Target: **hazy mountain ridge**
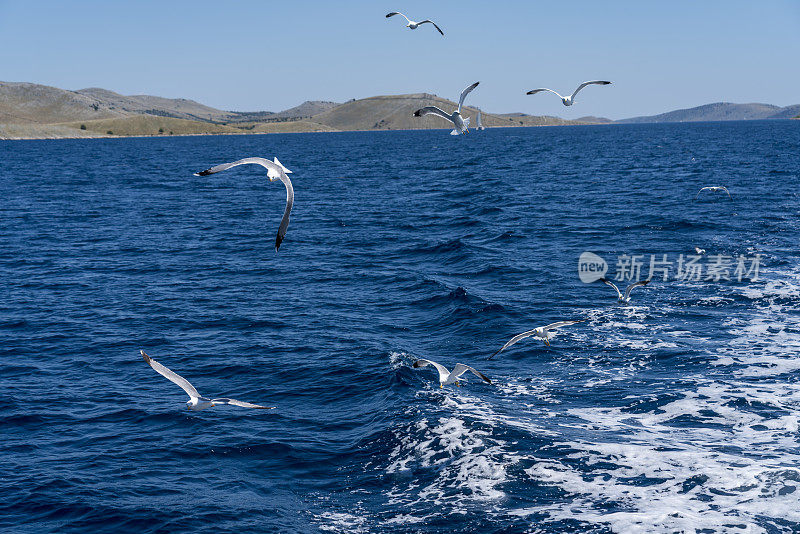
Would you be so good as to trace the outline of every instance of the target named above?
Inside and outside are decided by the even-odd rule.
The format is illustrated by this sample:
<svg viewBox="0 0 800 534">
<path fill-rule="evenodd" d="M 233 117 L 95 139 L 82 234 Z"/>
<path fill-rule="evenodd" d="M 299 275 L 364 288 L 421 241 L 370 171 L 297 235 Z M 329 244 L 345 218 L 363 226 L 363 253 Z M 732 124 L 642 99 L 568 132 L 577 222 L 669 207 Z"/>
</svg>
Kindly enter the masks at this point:
<svg viewBox="0 0 800 534">
<path fill-rule="evenodd" d="M 800 104 L 791 106 L 781 107 L 768 104 L 756 103 L 740 104 L 724 102 L 719 102 L 695 107 L 676 110 L 657 115 L 636 117 L 614 121 L 618 123 L 648 123 L 671 122 L 720 121 L 743 120 L 786 119 L 796 116 L 800 111 Z"/>
</svg>

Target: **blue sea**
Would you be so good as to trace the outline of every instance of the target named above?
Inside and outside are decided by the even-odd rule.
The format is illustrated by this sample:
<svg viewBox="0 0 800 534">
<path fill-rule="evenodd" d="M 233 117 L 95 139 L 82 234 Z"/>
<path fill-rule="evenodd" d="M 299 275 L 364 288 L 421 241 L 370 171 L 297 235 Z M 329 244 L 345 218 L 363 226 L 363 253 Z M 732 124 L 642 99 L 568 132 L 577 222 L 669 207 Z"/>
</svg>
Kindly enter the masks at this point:
<svg viewBox="0 0 800 534">
<path fill-rule="evenodd" d="M 0 385 L 0 495 L 0 530 L 14 533 L 157 532 L 239 533 L 296 532 L 356 533 L 799 532 L 800 521 L 800 121 L 747 122 L 490 129 L 455 138 L 446 130 L 0 142 L 0 268 Z M 191 173 L 248 156 L 278 157 L 292 172 L 296 200 L 286 238 L 277 254 L 273 243 L 285 202 L 285 189 L 255 165 L 201 178 Z M 649 286 L 633 290 L 630 306 L 618 305 L 612 288 L 580 280 L 577 260 L 588 251 L 607 261 L 608 277 L 625 286 L 626 258 L 637 257 Z M 190 380 L 202 393 L 276 406 L 272 412 L 224 406 L 189 413 L 185 394 L 142 361 L 139 349 Z M 435 370 L 410 366 L 418 358 L 471 365 L 492 378 L 492 386 L 467 373 L 461 387 L 439 387 Z M 557 320 L 585 320 L 558 331 L 548 346 L 532 336 L 487 361 L 513 335 Z M 702 270 L 686 271 L 696 246 L 707 251 L 692 262 Z M 731 199 L 723 192 L 697 192 L 710 185 L 727 185 Z"/>
</svg>

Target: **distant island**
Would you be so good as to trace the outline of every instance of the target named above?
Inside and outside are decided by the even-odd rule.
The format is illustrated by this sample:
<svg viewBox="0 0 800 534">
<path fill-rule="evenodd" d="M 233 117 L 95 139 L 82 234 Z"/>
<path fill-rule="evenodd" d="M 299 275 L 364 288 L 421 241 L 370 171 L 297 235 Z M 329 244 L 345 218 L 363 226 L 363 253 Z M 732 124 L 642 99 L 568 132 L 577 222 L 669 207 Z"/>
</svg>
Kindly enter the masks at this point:
<svg viewBox="0 0 800 534">
<path fill-rule="evenodd" d="M 421 107 L 431 105 L 453 110 L 457 105 L 453 102 L 427 93 L 370 97 L 341 103 L 322 101 L 310 101 L 280 112 L 261 111 L 249 112 L 224 111 L 186 99 L 172 99 L 146 95 L 125 96 L 106 89 L 91 88 L 74 91 L 25 82 L 0 82 L 0 139 L 62 138 L 277 133 L 447 128 L 446 122 L 432 116 L 415 118 L 412 113 Z M 595 124 L 767 119 L 787 119 L 800 115 L 800 105 L 783 108 L 766 104 L 741 104 L 717 103 L 648 117 L 639 117 L 618 121 L 590 116 L 569 120 L 553 116 L 537 116 L 520 113 L 497 114 L 482 112 L 482 121 L 485 127 L 516 127 Z M 475 117 L 477 108 L 465 107 L 465 115 Z"/>
</svg>

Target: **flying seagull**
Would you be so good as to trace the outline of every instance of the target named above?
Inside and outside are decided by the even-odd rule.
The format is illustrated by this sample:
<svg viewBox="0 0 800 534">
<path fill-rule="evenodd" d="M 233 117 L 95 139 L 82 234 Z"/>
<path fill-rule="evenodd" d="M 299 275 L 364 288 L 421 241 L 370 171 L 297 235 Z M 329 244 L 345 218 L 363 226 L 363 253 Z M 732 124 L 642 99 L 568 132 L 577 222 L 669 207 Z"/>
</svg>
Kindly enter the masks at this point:
<svg viewBox="0 0 800 534">
<path fill-rule="evenodd" d="M 468 370 L 486 382 L 490 384 L 492 383 L 490 379 L 478 371 L 471 367 L 461 363 L 457 363 L 451 372 L 447 368 L 440 364 L 426 359 L 420 359 L 413 363 L 413 368 L 421 368 L 430 365 L 435 367 L 439 374 L 440 389 L 445 385 L 449 385 L 455 383 L 458 385 L 458 378 Z"/>
<path fill-rule="evenodd" d="M 293 172 L 282 165 L 276 157 L 273 162 L 267 159 L 256 157 L 242 159 L 231 163 L 224 163 L 194 174 L 196 176 L 205 176 L 226 170 L 239 165 L 248 164 L 257 164 L 266 168 L 269 181 L 272 182 L 278 179 L 286 186 L 287 196 L 285 211 L 279 226 L 275 244 L 275 250 L 278 251 L 287 231 L 294 198 L 293 186 L 287 174 Z"/>
<path fill-rule="evenodd" d="M 599 85 L 607 85 L 613 83 L 609 81 L 604 81 L 596 80 L 594 81 L 587 81 L 580 84 L 576 90 L 569 96 L 563 96 L 555 91 L 547 88 L 540 88 L 529 91 L 525 94 L 530 95 L 540 92 L 545 91 L 551 92 L 560 98 L 565 106 L 569 106 L 573 105 L 575 97 L 582 89 L 588 85 L 596 84 Z"/>
<path fill-rule="evenodd" d="M 139 351 L 144 359 L 155 371 L 180 387 L 189 395 L 190 399 L 187 403 L 187 408 L 193 411 L 197 411 L 223 404 L 238 406 L 247 408 L 264 409 L 274 409 L 274 407 L 268 407 L 228 398 L 221 398 L 211 399 L 201 396 L 191 383 L 187 380 L 151 358 L 148 354 L 141 350 Z"/>
<path fill-rule="evenodd" d="M 441 29 L 432 21 L 428 19 L 418 22 L 412 21 L 402 13 L 398 12 L 391 12 L 386 15 L 386 19 L 396 15 L 400 15 L 408 21 L 406 26 L 410 29 L 415 29 L 422 24 L 431 23 L 442 36 L 444 35 Z"/>
<path fill-rule="evenodd" d="M 618 302 L 628 304 L 631 298 L 630 294 L 633 288 L 641 286 L 646 286 L 650 281 L 650 279 L 635 282 L 627 286 L 624 295 L 620 291 L 618 287 L 614 283 L 609 280 L 605 278 L 598 279 L 613 288 L 617 293 L 618 298 Z"/>
<path fill-rule="evenodd" d="M 695 247 L 695 250 L 696 254 L 701 255 L 705 254 L 706 252 L 706 250 L 704 249 L 698 248 L 700 247 Z"/>
<path fill-rule="evenodd" d="M 441 117 L 453 123 L 455 129 L 451 131 L 451 135 L 458 135 L 464 133 L 468 133 L 469 118 L 463 119 L 461 115 L 461 110 L 465 99 L 468 94 L 477 87 L 480 82 L 476 82 L 463 90 L 460 96 L 458 107 L 452 114 L 448 114 L 440 108 L 433 106 L 424 107 L 414 112 L 414 117 L 420 117 L 429 114 L 433 114 Z"/>
<path fill-rule="evenodd" d="M 712 192 L 723 191 L 730 197 L 728 198 L 732 200 L 731 196 L 729 192 L 726 187 L 722 186 L 708 186 L 700 189 L 697 194 L 695 199 L 696 201 L 700 194 L 701 193 L 706 190 Z"/>
<path fill-rule="evenodd" d="M 557 329 L 566 326 L 583 322 L 585 321 L 559 321 L 521 333 L 513 337 L 502 347 L 488 358 L 490 360 L 499 353 L 523 339 L 534 335 L 542 339 L 547 346 L 549 346 L 549 331 Z"/>
<path fill-rule="evenodd" d="M 476 122 L 476 130 L 481 131 L 485 129 L 486 128 L 482 125 L 481 116 L 481 111 L 479 108 L 478 110 Z"/>
</svg>

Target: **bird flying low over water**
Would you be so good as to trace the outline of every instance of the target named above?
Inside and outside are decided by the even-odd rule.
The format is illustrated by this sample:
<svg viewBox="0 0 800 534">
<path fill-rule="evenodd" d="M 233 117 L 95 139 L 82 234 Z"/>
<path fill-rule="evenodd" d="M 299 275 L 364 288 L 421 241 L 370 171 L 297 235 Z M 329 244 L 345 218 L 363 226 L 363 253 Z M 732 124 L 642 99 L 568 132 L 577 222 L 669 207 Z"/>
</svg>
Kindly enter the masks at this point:
<svg viewBox="0 0 800 534">
<path fill-rule="evenodd" d="M 448 114 L 436 106 L 430 106 L 424 107 L 414 112 L 414 117 L 419 117 L 431 114 L 439 116 L 453 123 L 455 129 L 451 131 L 451 135 L 456 135 L 468 133 L 469 118 L 464 119 L 461 115 L 461 110 L 465 99 L 468 94 L 478 86 L 480 82 L 476 82 L 463 90 L 460 96 L 458 107 L 452 114 Z"/>
<path fill-rule="evenodd" d="M 611 84 L 613 82 L 607 81 L 596 80 L 594 81 L 587 81 L 580 84 L 576 90 L 569 96 L 563 96 L 552 89 L 544 88 L 535 89 L 527 92 L 526 94 L 529 95 L 535 94 L 539 92 L 546 91 L 550 92 L 558 96 L 562 101 L 565 106 L 569 106 L 573 105 L 576 95 L 585 87 L 592 84 L 603 85 Z"/>
<path fill-rule="evenodd" d="M 583 322 L 583 320 L 579 321 L 562 321 L 556 322 L 524 332 L 513 337 L 502 347 L 488 358 L 489 361 L 496 355 L 525 338 L 535 336 L 543 340 L 546 345 L 549 346 L 550 331 L 566 326 Z"/>
<path fill-rule="evenodd" d="M 708 186 L 700 189 L 697 194 L 695 200 L 697 200 L 702 192 L 705 191 L 715 192 L 720 191 L 724 191 L 729 197 L 732 201 L 732 197 L 726 187 L 722 186 Z"/>
<path fill-rule="evenodd" d="M 194 174 L 196 176 L 205 176 L 226 170 L 239 165 L 248 164 L 257 164 L 266 168 L 268 179 L 272 182 L 278 179 L 285 185 L 287 196 L 285 211 L 279 226 L 275 244 L 275 250 L 278 251 L 287 231 L 289 221 L 294 199 L 294 193 L 292 184 L 288 176 L 292 172 L 280 163 L 276 156 L 273 161 L 258 157 L 252 157 L 243 159 L 230 163 L 224 163 Z"/>
<path fill-rule="evenodd" d="M 228 398 L 220 398 L 212 399 L 201 396 L 191 383 L 181 376 L 154 360 L 142 350 L 139 351 L 144 359 L 155 371 L 180 387 L 189 395 L 190 399 L 187 403 L 187 408 L 193 411 L 197 411 L 224 404 L 257 409 L 274 409 L 274 407 L 263 406 Z"/>
<path fill-rule="evenodd" d="M 399 15 L 406 19 L 407 23 L 406 27 L 412 30 L 423 24 L 428 23 L 432 24 L 436 29 L 442 36 L 444 35 L 443 31 L 432 21 L 428 19 L 418 22 L 411 20 L 402 13 L 398 12 L 391 12 L 386 15 L 386 19 L 392 17 L 396 15 Z"/>
<path fill-rule="evenodd" d="M 650 279 L 635 282 L 629 285 L 626 289 L 623 295 L 615 284 L 609 280 L 605 278 L 598 279 L 613 288 L 617 293 L 618 298 L 618 302 L 628 304 L 631 298 L 630 294 L 633 288 L 641 286 L 646 286 L 650 281 Z"/>
<path fill-rule="evenodd" d="M 490 379 L 478 371 L 471 367 L 461 363 L 457 363 L 451 372 L 447 368 L 440 364 L 426 359 L 420 359 L 413 363 L 413 368 L 421 368 L 430 365 L 434 366 L 438 372 L 439 376 L 440 388 L 443 388 L 444 385 L 449 385 L 455 383 L 458 385 L 458 378 L 468 370 L 486 382 L 490 384 L 492 383 Z"/>
</svg>

